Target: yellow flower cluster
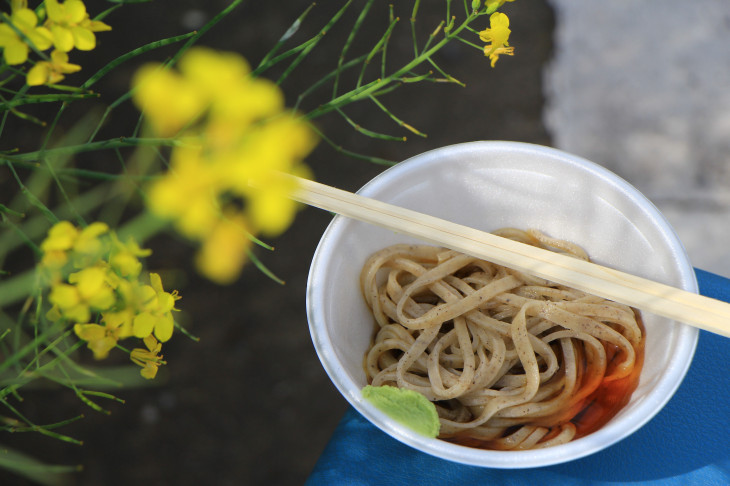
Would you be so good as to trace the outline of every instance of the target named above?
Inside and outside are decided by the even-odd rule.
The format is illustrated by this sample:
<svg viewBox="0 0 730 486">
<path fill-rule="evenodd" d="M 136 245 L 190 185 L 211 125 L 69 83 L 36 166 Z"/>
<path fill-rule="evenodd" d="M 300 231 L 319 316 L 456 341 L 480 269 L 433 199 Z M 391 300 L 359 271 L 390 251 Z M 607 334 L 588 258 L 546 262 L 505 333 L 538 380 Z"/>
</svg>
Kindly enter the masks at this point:
<svg viewBox="0 0 730 486">
<path fill-rule="evenodd" d="M 490 17 L 490 27 L 480 32 L 480 39 L 484 42 L 490 42 L 484 48 L 484 54 L 490 58 L 491 66 L 494 67 L 500 55 L 514 55 L 514 48 L 509 46 L 508 40 L 511 32 L 509 28 L 509 19 L 506 14 L 499 12 L 495 12 Z"/>
<path fill-rule="evenodd" d="M 48 319 L 55 322 L 62 321 L 73 325 L 74 331 L 79 338 L 85 340 L 97 359 L 105 359 L 119 340 L 135 336 L 143 340 L 147 350 L 137 348 L 131 352 L 131 360 L 143 367 L 141 374 L 146 378 L 154 378 L 158 366 L 164 362 L 158 354 L 162 343 L 171 339 L 174 326 L 172 312 L 179 297 L 176 291 L 169 293 L 163 289 L 160 275 L 153 273 L 143 276 L 143 265 L 139 259 L 150 254 L 150 250 L 142 249 L 132 240 L 121 242 L 105 223 L 94 222 L 81 230 L 66 220 L 52 226 L 40 247 L 43 253 L 39 269 L 50 287 L 49 298 L 52 307 L 47 314 Z"/>
<path fill-rule="evenodd" d="M 177 71 L 158 64 L 144 65 L 133 78 L 134 99 L 153 130 L 160 136 L 175 136 L 182 142 L 171 151 L 169 171 L 149 188 L 148 205 L 152 212 L 171 221 L 183 235 L 202 244 L 195 261 L 199 271 L 213 281 L 223 284 L 232 282 L 239 275 L 254 234 L 276 236 L 290 226 L 298 206 L 287 197 L 294 188 L 292 182 L 280 177 L 281 172 L 309 177 L 309 168 L 301 161 L 314 147 L 317 139 L 309 126 L 284 108 L 284 95 L 274 83 L 253 77 L 245 59 L 237 54 L 198 47 L 190 50 L 180 59 Z"/>
<path fill-rule="evenodd" d="M 81 0 L 67 0 L 61 3 L 56 0 L 45 0 L 43 4 L 45 8 L 41 10 L 41 17 L 27 6 L 27 0 L 11 0 L 11 12 L 6 21 L 0 23 L 0 46 L 3 50 L 4 62 L 10 65 L 24 64 L 28 59 L 31 46 L 40 51 L 45 51 L 53 47 L 53 51 L 43 60 L 37 62 L 27 73 L 26 81 L 30 86 L 57 83 L 64 79 L 64 74 L 76 72 L 82 68 L 78 65 L 69 63 L 68 52 L 75 48 L 79 50 L 88 51 L 94 49 L 96 45 L 95 32 L 112 30 L 110 26 L 100 21 L 91 20 L 84 4 Z"/>
</svg>

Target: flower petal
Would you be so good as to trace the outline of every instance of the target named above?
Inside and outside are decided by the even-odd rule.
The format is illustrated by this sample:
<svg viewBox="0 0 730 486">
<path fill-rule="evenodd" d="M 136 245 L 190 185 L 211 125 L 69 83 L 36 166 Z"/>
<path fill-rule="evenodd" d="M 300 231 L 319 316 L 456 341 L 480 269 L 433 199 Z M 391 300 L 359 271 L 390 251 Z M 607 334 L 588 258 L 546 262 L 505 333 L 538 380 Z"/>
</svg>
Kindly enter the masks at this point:
<svg viewBox="0 0 730 486">
<path fill-rule="evenodd" d="M 59 284 L 53 286 L 49 295 L 49 300 L 52 304 L 57 305 L 61 310 L 71 308 L 80 302 L 80 297 L 77 289 L 73 286 L 65 284 Z"/>
<path fill-rule="evenodd" d="M 174 325 L 174 321 L 170 313 L 166 313 L 165 315 L 159 317 L 155 325 L 154 331 L 154 335 L 160 342 L 164 342 L 168 341 L 171 337 L 173 333 Z"/>
<path fill-rule="evenodd" d="M 87 14 L 86 8 L 84 4 L 81 0 L 66 0 L 63 5 L 65 12 L 66 16 L 68 22 L 76 24 L 82 22 L 86 18 Z"/>
<path fill-rule="evenodd" d="M 60 221 L 53 226 L 48 232 L 48 236 L 41 244 L 42 251 L 63 250 L 67 250 L 71 248 L 78 236 L 79 232 L 73 224 L 68 221 Z"/>
<path fill-rule="evenodd" d="M 0 47 L 4 47 L 10 43 L 18 41 L 18 36 L 15 32 L 9 25 L 0 22 Z"/>
<path fill-rule="evenodd" d="M 148 379 L 154 379 L 158 371 L 158 365 L 151 362 L 147 362 L 140 372 L 142 377 Z"/>
<path fill-rule="evenodd" d="M 75 323 L 88 322 L 91 316 L 90 311 L 88 306 L 83 303 L 78 304 L 70 307 L 63 310 L 63 317 Z"/>
<path fill-rule="evenodd" d="M 57 25 L 53 25 L 50 29 L 51 33 L 53 37 L 53 41 L 54 47 L 58 50 L 63 52 L 67 52 L 72 50 L 74 46 L 74 37 L 70 29 Z"/>
<path fill-rule="evenodd" d="M 161 277 L 156 273 L 150 273 L 149 275 L 150 283 L 152 287 L 157 293 L 164 292 L 164 290 L 162 284 Z"/>
<path fill-rule="evenodd" d="M 28 59 L 29 46 L 23 42 L 19 41 L 17 42 L 13 42 L 5 46 L 4 51 L 4 57 L 7 64 L 12 65 L 16 65 L 24 63 Z"/>
<path fill-rule="evenodd" d="M 92 20 L 84 24 L 84 26 L 93 32 L 110 31 L 112 30 L 112 27 L 108 25 L 101 21 Z"/>
<path fill-rule="evenodd" d="M 90 341 L 88 342 L 87 347 L 92 350 L 94 354 L 94 358 L 98 360 L 105 359 L 108 355 L 111 350 L 116 346 L 117 340 L 110 336 L 106 336 L 101 339 Z"/>
<path fill-rule="evenodd" d="M 23 8 L 12 13 L 11 18 L 12 23 L 19 29 L 25 32 L 36 27 L 38 21 L 36 15 L 34 11 L 26 8 Z"/>
<path fill-rule="evenodd" d="M 103 339 L 106 333 L 106 328 L 97 324 L 75 324 L 73 329 L 76 335 L 81 339 L 88 341 Z"/>
<path fill-rule="evenodd" d="M 32 41 L 38 49 L 44 51 L 50 48 L 53 44 L 53 37 L 50 30 L 44 27 L 38 27 L 31 32 L 27 34 Z"/>
<path fill-rule="evenodd" d="M 95 49 L 96 44 L 96 39 L 94 34 L 92 31 L 82 27 L 72 27 L 71 30 L 76 48 L 83 51 L 87 51 Z"/>
<path fill-rule="evenodd" d="M 204 241 L 203 245 L 196 255 L 195 262 L 199 272 L 209 279 L 216 283 L 223 285 L 232 283 L 239 275 L 247 259 L 246 249 L 251 246 L 251 240 L 247 237 L 247 232 L 243 218 L 234 216 L 230 219 L 222 219 Z"/>
<path fill-rule="evenodd" d="M 134 336 L 140 338 L 144 338 L 150 335 L 153 331 L 157 322 L 157 318 L 148 312 L 143 312 L 138 315 L 134 318 L 132 331 Z"/>
<path fill-rule="evenodd" d="M 69 275 L 69 283 L 76 284 L 79 294 L 85 299 L 91 298 L 102 289 L 105 282 L 105 272 L 101 268 L 95 267 L 90 267 Z"/>
<path fill-rule="evenodd" d="M 47 12 L 48 18 L 54 21 L 59 21 L 63 20 L 64 12 L 62 7 L 57 0 L 45 0 L 44 4 Z"/>
</svg>

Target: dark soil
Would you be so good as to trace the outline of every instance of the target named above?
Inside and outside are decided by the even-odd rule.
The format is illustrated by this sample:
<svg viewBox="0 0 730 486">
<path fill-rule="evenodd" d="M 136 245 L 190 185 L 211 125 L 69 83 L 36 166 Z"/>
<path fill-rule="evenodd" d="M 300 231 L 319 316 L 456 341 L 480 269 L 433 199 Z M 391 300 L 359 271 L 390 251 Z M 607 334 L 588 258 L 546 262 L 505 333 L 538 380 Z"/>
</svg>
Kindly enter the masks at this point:
<svg viewBox="0 0 730 486">
<path fill-rule="evenodd" d="M 280 286 L 249 265 L 237 283 L 221 288 L 196 277 L 190 265 L 193 249 L 170 234 L 147 243 L 155 252 L 149 263 L 155 268 L 180 270 L 177 286 L 183 297 L 179 303 L 186 326 L 201 339 L 198 344 L 179 335 L 165 347 L 166 371 L 153 387 L 116 391 L 126 404 L 104 403 L 113 412 L 108 416 L 89 410 L 66 391 L 24 392 L 26 412 L 42 423 L 85 413 L 86 418 L 62 430 L 85 443 L 79 447 L 34 434 L 0 437 L 0 443 L 25 450 L 48 462 L 83 465 L 83 471 L 69 479 L 69 484 L 88 485 L 146 484 L 165 485 L 301 485 L 309 474 L 348 405 L 332 385 L 319 362 L 310 339 L 305 311 L 305 292 L 308 267 L 318 241 L 332 216 L 311 207 L 302 211 L 288 232 L 273 242 L 276 252 L 258 251 L 260 258 L 287 283 Z M 409 137 L 406 143 L 380 141 L 360 135 L 335 114 L 317 121 L 322 131 L 345 149 L 396 161 L 441 146 L 473 140 L 513 140 L 550 145 L 550 138 L 542 123 L 542 68 L 551 55 L 554 16 L 544 0 L 519 0 L 502 8 L 510 16 L 515 57 L 501 57 L 494 70 L 477 50 L 462 44 L 451 45 L 438 56 L 441 68 L 467 85 L 428 84 L 408 85 L 383 98 L 393 113 L 429 136 L 421 139 L 395 125 L 371 104 L 348 106 L 346 113 L 365 128 Z M 225 7 L 228 1 L 160 0 L 151 3 L 129 4 L 108 17 L 113 32 L 99 34 L 100 49 L 76 59 L 91 74 L 100 55 L 116 56 L 153 40 L 186 32 Z M 201 44 L 242 53 L 255 65 L 310 2 L 292 0 L 276 2 L 245 2 L 201 39 Z M 335 67 L 341 48 L 363 2 L 356 0 L 341 20 L 282 85 L 293 104 L 297 94 Z M 384 167 L 346 157 L 322 142 L 308 160 L 318 181 L 355 191 Z M 388 4 L 376 0 L 365 28 L 350 50 L 354 54 L 366 53 L 387 26 Z M 412 53 L 409 28 L 411 2 L 395 2 L 395 14 L 401 18 L 388 57 L 394 64 Z M 294 40 L 306 40 L 321 29 L 343 2 L 323 0 L 313 8 Z M 126 90 L 137 60 L 119 67 L 97 87 L 104 102 L 112 102 Z M 445 14 L 444 2 L 422 2 L 417 24 L 422 35 L 431 32 Z M 128 129 L 125 109 L 119 109 L 105 129 L 111 134 Z M 146 54 L 144 59 L 159 60 L 175 52 L 171 48 Z M 28 483 L 0 471 L 0 485 Z M 317 99 L 307 100 L 304 108 L 316 106 Z M 276 78 L 281 69 L 267 74 Z"/>
</svg>

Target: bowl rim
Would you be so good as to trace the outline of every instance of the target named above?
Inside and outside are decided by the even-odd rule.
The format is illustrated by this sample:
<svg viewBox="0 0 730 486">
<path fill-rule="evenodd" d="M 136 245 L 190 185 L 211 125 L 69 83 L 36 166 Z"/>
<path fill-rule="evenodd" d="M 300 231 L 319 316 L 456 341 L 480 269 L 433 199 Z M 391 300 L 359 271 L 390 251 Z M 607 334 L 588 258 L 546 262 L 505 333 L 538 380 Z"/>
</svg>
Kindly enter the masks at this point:
<svg viewBox="0 0 730 486">
<path fill-rule="evenodd" d="M 307 280 L 306 305 L 310 334 L 317 354 L 331 381 L 347 401 L 362 415 L 378 428 L 397 440 L 427 454 L 457 463 L 484 467 L 517 469 L 547 466 L 575 460 L 593 454 L 614 444 L 627 437 L 647 423 L 662 409 L 675 393 L 689 370 L 699 339 L 699 329 L 678 323 L 677 349 L 675 355 L 682 358 L 672 370 L 671 378 L 664 374 L 650 394 L 653 400 L 645 400 L 634 409 L 629 417 L 607 424 L 594 433 L 563 445 L 528 451 L 494 451 L 468 447 L 422 436 L 394 421 L 361 396 L 360 387 L 340 368 L 332 339 L 326 334 L 325 318 L 322 306 L 316 304 L 324 273 L 329 255 L 324 253 L 330 240 L 349 219 L 337 214 L 325 230 L 315 251 Z M 654 204 L 632 185 L 609 170 L 584 158 L 551 147 L 523 142 L 501 141 L 476 141 L 449 145 L 433 149 L 411 157 L 383 171 L 360 188 L 357 193 L 368 197 L 385 180 L 408 169 L 413 165 L 442 155 L 477 150 L 492 152 L 514 151 L 544 155 L 582 168 L 619 187 L 640 202 L 643 210 L 651 213 L 652 219 L 679 256 L 677 267 L 684 289 L 695 293 L 699 292 L 696 276 L 683 245 L 667 220 Z M 631 427 L 621 426 L 628 421 Z M 636 415 L 638 420 L 627 420 Z"/>
</svg>

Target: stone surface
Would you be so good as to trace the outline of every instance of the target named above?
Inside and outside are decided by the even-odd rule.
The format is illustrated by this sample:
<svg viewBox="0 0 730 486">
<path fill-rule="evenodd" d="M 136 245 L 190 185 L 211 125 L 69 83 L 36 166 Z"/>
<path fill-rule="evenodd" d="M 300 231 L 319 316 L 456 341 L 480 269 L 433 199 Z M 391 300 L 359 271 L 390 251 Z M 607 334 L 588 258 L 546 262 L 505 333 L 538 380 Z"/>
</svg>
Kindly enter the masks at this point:
<svg viewBox="0 0 730 486">
<path fill-rule="evenodd" d="M 726 87 L 730 78 L 727 48 L 730 43 L 730 4 L 723 0 L 697 0 L 690 3 L 677 0 L 646 0 L 641 2 L 588 0 L 550 0 L 556 16 L 554 57 L 545 70 L 544 86 L 546 97 L 544 120 L 556 147 L 583 156 L 612 170 L 642 191 L 665 214 L 685 245 L 694 266 L 730 276 L 730 254 L 726 243 L 730 237 L 730 94 Z"/>
</svg>

